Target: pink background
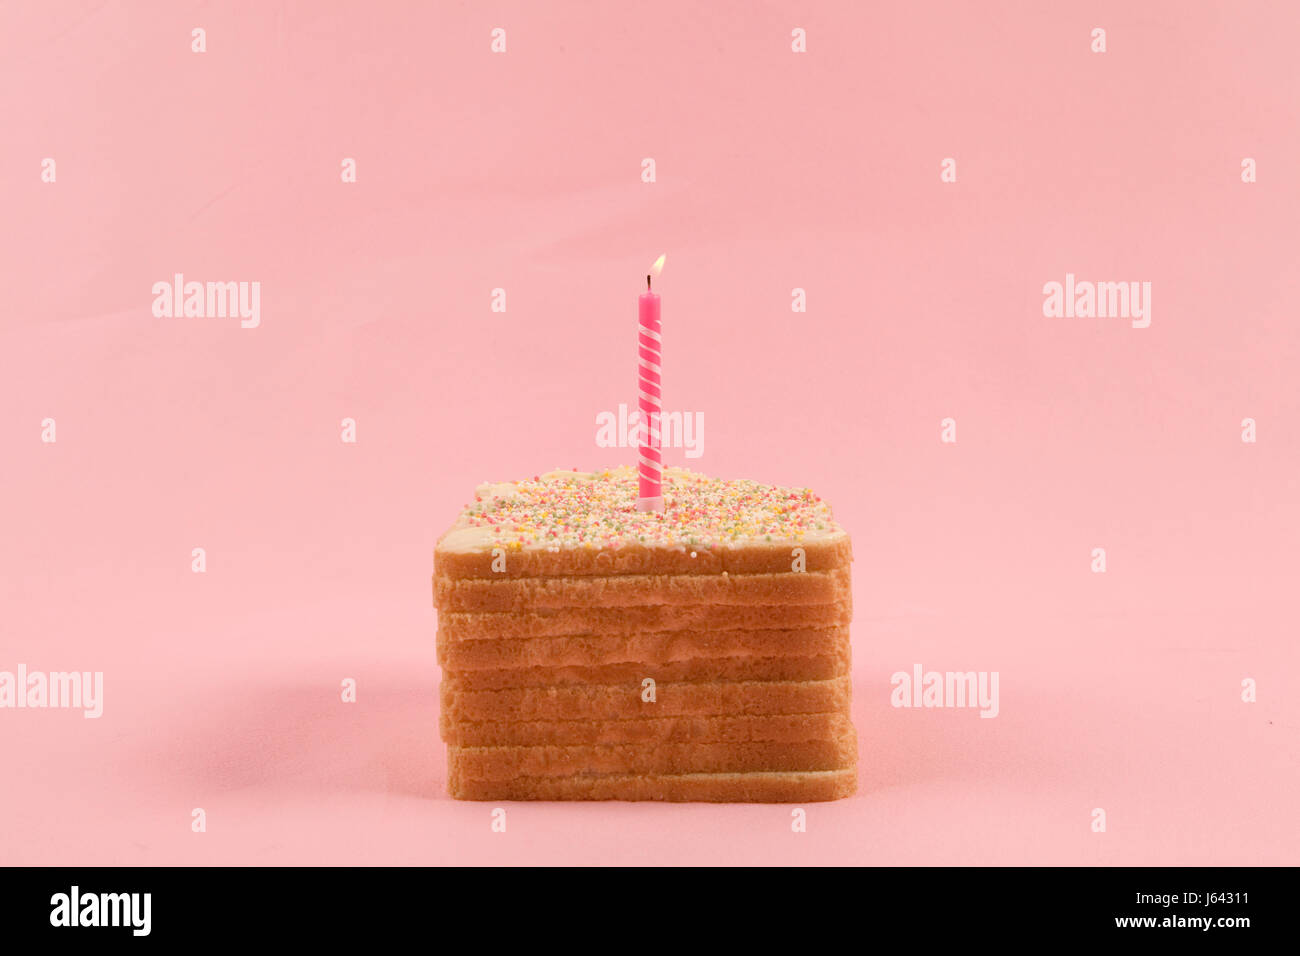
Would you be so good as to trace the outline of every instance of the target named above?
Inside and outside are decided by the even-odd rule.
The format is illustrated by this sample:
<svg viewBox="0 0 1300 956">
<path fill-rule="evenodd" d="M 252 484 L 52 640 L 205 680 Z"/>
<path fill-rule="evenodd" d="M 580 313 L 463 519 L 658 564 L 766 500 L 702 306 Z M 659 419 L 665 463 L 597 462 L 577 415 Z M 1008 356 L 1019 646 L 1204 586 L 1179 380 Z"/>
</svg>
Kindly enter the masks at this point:
<svg viewBox="0 0 1300 956">
<path fill-rule="evenodd" d="M 0 863 L 218 863 L 1300 863 L 1297 609 L 1300 142 L 1296 4 L 415 3 L 27 3 L 0 9 L 0 275 L 2 279 L 0 669 L 103 670 L 106 713 L 0 710 Z M 815 487 L 855 537 L 855 718 L 861 738 L 861 793 L 841 803 L 810 805 L 808 833 L 792 835 L 786 806 L 511 805 L 506 835 L 489 832 L 489 806 L 445 797 L 429 577 L 433 543 L 479 480 L 631 461 L 632 452 L 595 447 L 595 414 L 635 400 L 634 304 L 646 265 L 664 251 L 665 407 L 705 413 L 704 471 Z M 912 668 L 1000 671 L 1002 714 L 890 708 L 889 675 Z M 262 321 L 153 318 L 151 285 L 178 271 L 193 279 L 262 282 Z M 1151 281 L 1153 322 L 1043 317 L 1041 287 L 1071 271 L 1082 279 Z M 940 419 L 957 419 L 958 444 L 939 443 Z M 357 704 L 338 702 L 343 677 L 359 681 Z M 1090 573 L 1091 548 L 1107 548 L 1108 573 Z M 807 289 L 808 314 L 791 314 L 791 288 Z M 191 548 L 207 548 L 208 573 L 191 573 Z M 357 159 L 358 183 L 340 182 L 341 158 Z M 340 442 L 341 418 L 357 419 L 358 443 Z M 1090 833 L 1091 808 L 1107 810 L 1108 833 Z M 940 183 L 942 158 L 957 159 L 958 183 Z M 1107 29 L 1108 53 L 1089 52 L 1094 26 Z M 794 26 L 808 30 L 808 53 L 789 51 Z M 1258 444 L 1240 441 L 1242 418 L 1258 420 Z M 658 182 L 640 182 L 641 158 L 657 159 Z M 207 810 L 208 833 L 190 832 L 191 808 Z M 189 51 L 193 26 L 207 29 L 207 53 Z M 40 442 L 42 418 L 57 419 L 57 444 Z M 495 26 L 507 29 L 507 54 L 489 52 Z M 507 289 L 507 313 L 489 311 L 492 288 Z M 1241 182 L 1242 158 L 1257 159 L 1259 182 Z M 1258 681 L 1258 703 L 1239 700 L 1244 677 Z M 57 183 L 40 182 L 42 158 L 57 160 Z"/>
</svg>

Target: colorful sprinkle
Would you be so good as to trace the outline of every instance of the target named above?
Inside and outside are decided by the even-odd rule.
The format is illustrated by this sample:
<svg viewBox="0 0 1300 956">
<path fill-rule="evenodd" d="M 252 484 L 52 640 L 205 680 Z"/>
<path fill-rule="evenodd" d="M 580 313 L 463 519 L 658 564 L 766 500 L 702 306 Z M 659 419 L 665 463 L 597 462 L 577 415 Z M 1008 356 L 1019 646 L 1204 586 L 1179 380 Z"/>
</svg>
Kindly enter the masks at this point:
<svg viewBox="0 0 1300 956">
<path fill-rule="evenodd" d="M 553 550 L 576 547 L 617 548 L 634 542 L 649 547 L 674 547 L 709 550 L 719 545 L 741 546 L 749 541 L 801 540 L 807 535 L 839 533 L 827 505 L 810 490 L 773 487 L 749 480 L 721 480 L 680 468 L 665 468 L 663 487 L 666 508 L 662 513 L 636 511 L 638 484 L 635 469 L 626 466 L 594 473 L 558 471 L 508 484 L 483 486 L 462 514 L 461 526 L 489 528 L 495 541 L 514 549 L 532 545 Z"/>
</svg>

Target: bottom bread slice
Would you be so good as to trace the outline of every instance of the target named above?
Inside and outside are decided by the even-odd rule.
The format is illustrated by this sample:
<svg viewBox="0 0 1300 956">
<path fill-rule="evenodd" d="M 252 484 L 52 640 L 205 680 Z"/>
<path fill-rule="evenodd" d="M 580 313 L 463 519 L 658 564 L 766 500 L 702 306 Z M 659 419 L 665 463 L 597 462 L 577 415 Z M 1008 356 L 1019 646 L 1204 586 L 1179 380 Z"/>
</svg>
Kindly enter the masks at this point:
<svg viewBox="0 0 1300 956">
<path fill-rule="evenodd" d="M 857 786 L 856 767 L 837 770 L 802 772 L 700 773 L 672 775 L 616 775 L 561 777 L 519 777 L 505 781 L 471 779 L 449 774 L 448 789 L 453 798 L 467 800 L 529 801 L 600 800 L 686 802 L 804 803 L 835 800 L 854 794 Z"/>
<path fill-rule="evenodd" d="M 615 744 L 605 745 L 448 748 L 449 775 L 486 780 L 508 780 L 518 777 L 562 776 L 597 774 L 669 774 L 837 770 L 856 766 L 857 736 L 850 730 L 836 739 L 793 742 Z"/>
<path fill-rule="evenodd" d="M 836 738 L 852 730 L 848 709 L 839 712 L 800 714 L 736 716 L 687 716 L 614 720 L 560 720 L 455 722 L 444 716 L 440 719 L 441 737 L 448 745 L 463 747 L 502 746 L 560 746 L 641 743 L 742 743 L 764 741 L 795 742 Z"/>
</svg>

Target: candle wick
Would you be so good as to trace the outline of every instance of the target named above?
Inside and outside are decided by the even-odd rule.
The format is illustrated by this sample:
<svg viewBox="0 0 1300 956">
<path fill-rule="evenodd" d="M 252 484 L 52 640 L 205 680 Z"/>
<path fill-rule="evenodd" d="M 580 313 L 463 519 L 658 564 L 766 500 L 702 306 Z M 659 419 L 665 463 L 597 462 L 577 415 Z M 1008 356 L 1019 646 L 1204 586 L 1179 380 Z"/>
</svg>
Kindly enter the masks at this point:
<svg viewBox="0 0 1300 956">
<path fill-rule="evenodd" d="M 651 289 L 651 275 L 647 273 L 647 290 L 650 291 Z"/>
</svg>

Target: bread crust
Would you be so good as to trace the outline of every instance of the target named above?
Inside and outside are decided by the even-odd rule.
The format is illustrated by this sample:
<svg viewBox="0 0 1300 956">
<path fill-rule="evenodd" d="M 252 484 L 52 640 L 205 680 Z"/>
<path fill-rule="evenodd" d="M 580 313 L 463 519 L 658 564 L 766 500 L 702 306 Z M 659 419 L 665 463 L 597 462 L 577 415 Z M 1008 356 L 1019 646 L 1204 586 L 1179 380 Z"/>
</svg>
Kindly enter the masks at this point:
<svg viewBox="0 0 1300 956">
<path fill-rule="evenodd" d="M 731 716 L 692 716 L 590 721 L 509 721 L 454 722 L 444 717 L 440 722 L 442 739 L 450 746 L 471 747 L 494 746 L 565 746 L 610 744 L 709 743 L 740 743 L 767 741 L 791 743 L 840 737 L 853 729 L 847 712 L 815 714 Z"/>
<path fill-rule="evenodd" d="M 583 667 L 527 668 L 449 673 L 442 680 L 458 690 L 497 690 L 510 688 L 639 682 L 650 677 L 657 682 L 703 681 L 801 681 L 824 680 L 847 675 L 850 669 L 850 655 L 844 653 L 809 656 L 760 658 L 741 656 L 726 658 L 704 658 L 660 664 L 652 664 L 641 661 Z"/>
<path fill-rule="evenodd" d="M 728 606 L 701 605 L 679 606 L 662 605 L 616 608 L 559 608 L 516 613 L 500 612 L 447 612 L 439 615 L 437 638 L 439 643 L 472 640 L 486 640 L 591 634 L 621 634 L 692 629 L 703 630 L 828 627 L 849 624 L 852 617 L 851 599 L 845 599 L 834 604 L 786 606 L 782 605 Z"/>
<path fill-rule="evenodd" d="M 707 574 L 540 577 L 501 579 L 433 577 L 434 605 L 444 612 L 525 612 L 545 608 L 609 608 L 649 605 L 687 606 L 692 605 L 807 605 L 832 604 L 852 598 L 848 567 L 828 571 L 792 572 L 769 574 Z"/>
<path fill-rule="evenodd" d="M 447 578 L 480 578 L 491 579 L 557 576 L 654 575 L 719 574 L 766 574 L 791 572 L 796 548 L 802 549 L 806 571 L 827 571 L 848 566 L 853 561 L 849 534 L 840 532 L 813 540 L 790 539 L 736 547 L 721 544 L 710 548 L 651 548 L 629 543 L 616 548 L 583 547 L 555 550 L 502 548 L 496 561 L 491 546 L 472 550 L 449 550 L 439 545 L 434 552 L 435 575 Z"/>
<path fill-rule="evenodd" d="M 848 626 L 835 627 L 707 631 L 697 629 L 646 633 L 554 636 L 504 641 L 479 640 L 438 643 L 437 654 L 445 675 L 483 670 L 573 666 L 594 666 L 631 662 L 658 664 L 707 658 L 722 658 L 749 655 L 761 657 L 806 656 L 849 653 L 850 631 Z"/>
<path fill-rule="evenodd" d="M 449 774 L 473 779 L 508 780 L 521 776 L 532 777 L 608 774 L 662 775 L 666 774 L 838 770 L 856 766 L 856 736 L 851 731 L 837 738 L 796 742 L 763 741 L 738 743 L 704 742 L 662 742 L 652 747 L 636 744 L 557 746 L 533 746 L 449 747 Z"/>
<path fill-rule="evenodd" d="M 850 678 L 842 677 L 824 681 L 790 682 L 683 682 L 658 684 L 654 703 L 643 701 L 640 682 L 605 685 L 569 686 L 478 691 L 463 691 L 443 684 L 440 690 L 442 713 L 452 721 L 515 720 L 609 720 L 665 716 L 781 714 L 848 712 L 851 696 Z"/>
<path fill-rule="evenodd" d="M 856 768 L 827 771 L 799 772 L 763 772 L 732 774 L 630 775 L 558 777 L 519 777 L 506 781 L 475 780 L 454 773 L 448 775 L 448 792 L 456 799 L 483 801 L 572 800 L 587 801 L 600 800 L 690 802 L 804 803 L 837 800 L 851 795 L 858 789 Z"/>
</svg>

